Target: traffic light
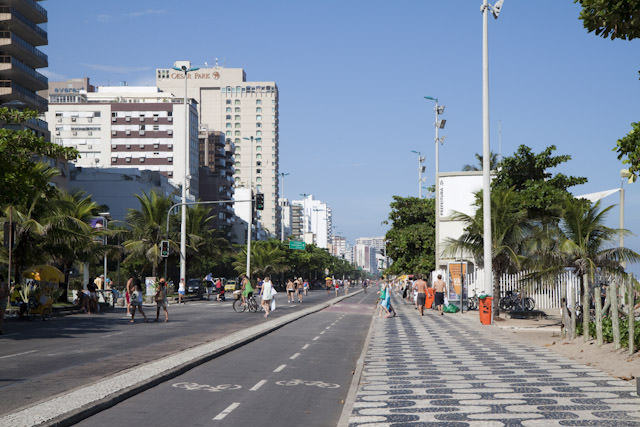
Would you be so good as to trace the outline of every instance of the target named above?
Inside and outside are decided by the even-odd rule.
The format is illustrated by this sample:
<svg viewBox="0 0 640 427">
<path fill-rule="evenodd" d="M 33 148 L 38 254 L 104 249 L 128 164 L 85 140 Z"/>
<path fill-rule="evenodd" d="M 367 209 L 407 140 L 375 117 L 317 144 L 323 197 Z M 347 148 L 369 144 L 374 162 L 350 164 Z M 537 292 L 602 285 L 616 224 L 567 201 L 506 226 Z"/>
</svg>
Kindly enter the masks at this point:
<svg viewBox="0 0 640 427">
<path fill-rule="evenodd" d="M 169 241 L 164 240 L 162 241 L 161 242 L 161 257 L 168 257 L 169 255 Z"/>
<path fill-rule="evenodd" d="M 260 193 L 257 193 L 256 196 L 256 210 L 264 210 L 264 194 Z"/>
</svg>

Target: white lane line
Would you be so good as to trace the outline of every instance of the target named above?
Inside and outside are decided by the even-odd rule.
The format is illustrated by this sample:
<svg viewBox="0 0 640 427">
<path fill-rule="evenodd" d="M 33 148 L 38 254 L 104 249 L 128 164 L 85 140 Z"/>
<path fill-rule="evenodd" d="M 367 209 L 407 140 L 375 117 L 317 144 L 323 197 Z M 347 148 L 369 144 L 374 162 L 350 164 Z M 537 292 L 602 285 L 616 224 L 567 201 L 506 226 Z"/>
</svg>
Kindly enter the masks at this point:
<svg viewBox="0 0 640 427">
<path fill-rule="evenodd" d="M 331 328 L 331 326 L 329 326 L 324 329 L 327 330 Z"/>
<path fill-rule="evenodd" d="M 215 417 L 211 420 L 222 420 L 241 404 L 238 402 L 234 402 L 221 412 Z"/>
<path fill-rule="evenodd" d="M 38 351 L 36 350 L 30 350 L 32 351 L 28 351 L 14 354 L 2 356 L 1 355 L 0 359 L 8 358 L 18 356 L 32 353 Z"/>
<path fill-rule="evenodd" d="M 276 373 L 282 371 L 287 365 L 285 364 L 283 364 L 279 366 L 272 372 Z"/>
<path fill-rule="evenodd" d="M 293 360 L 300 356 L 300 353 L 296 353 L 289 358 L 292 360 Z"/>
<path fill-rule="evenodd" d="M 113 336 L 122 334 L 124 332 L 118 332 L 110 334 L 109 334 L 102 337 L 103 338 L 108 338 Z"/>
<path fill-rule="evenodd" d="M 322 331 L 318 334 L 322 335 L 326 332 L 324 331 Z"/>
<path fill-rule="evenodd" d="M 307 343 L 308 344 L 305 344 L 302 348 L 302 350 L 305 350 L 311 345 Z"/>
<path fill-rule="evenodd" d="M 321 337 L 317 336 L 315 337 L 311 340 L 315 341 L 319 339 Z"/>
<path fill-rule="evenodd" d="M 248 390 L 252 391 L 256 391 L 263 385 L 268 381 L 266 380 L 262 380 L 257 383 L 251 388 Z"/>
</svg>

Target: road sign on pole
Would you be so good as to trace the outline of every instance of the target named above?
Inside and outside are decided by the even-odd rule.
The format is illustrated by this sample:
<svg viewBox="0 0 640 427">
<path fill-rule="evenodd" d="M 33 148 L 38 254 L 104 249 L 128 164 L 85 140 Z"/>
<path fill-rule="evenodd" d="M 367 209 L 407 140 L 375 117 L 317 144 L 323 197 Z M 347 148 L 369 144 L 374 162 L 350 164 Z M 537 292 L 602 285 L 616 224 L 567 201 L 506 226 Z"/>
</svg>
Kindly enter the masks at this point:
<svg viewBox="0 0 640 427">
<path fill-rule="evenodd" d="M 304 241 L 300 241 L 290 240 L 289 243 L 289 249 L 300 250 L 305 250 L 306 248 L 306 244 Z"/>
</svg>

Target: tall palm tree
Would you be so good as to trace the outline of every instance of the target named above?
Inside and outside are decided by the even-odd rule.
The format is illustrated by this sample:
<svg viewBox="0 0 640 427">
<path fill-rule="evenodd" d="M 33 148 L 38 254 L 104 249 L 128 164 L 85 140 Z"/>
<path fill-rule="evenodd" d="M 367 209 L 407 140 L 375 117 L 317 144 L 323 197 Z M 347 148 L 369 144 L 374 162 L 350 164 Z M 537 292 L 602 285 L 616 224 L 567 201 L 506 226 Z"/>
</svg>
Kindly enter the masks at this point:
<svg viewBox="0 0 640 427">
<path fill-rule="evenodd" d="M 468 164 L 464 165 L 462 169 L 464 171 L 483 171 L 483 155 L 478 153 L 477 153 L 474 155 L 478 162 L 478 165 L 474 165 Z M 490 155 L 490 170 L 494 170 L 497 169 L 499 162 L 498 158 L 498 154 L 491 152 Z"/>
<path fill-rule="evenodd" d="M 221 260 L 225 254 L 231 251 L 231 245 L 227 240 L 217 235 L 217 231 L 213 229 L 211 225 L 214 218 L 211 214 L 210 207 L 203 205 L 196 205 L 188 207 L 187 216 L 187 268 L 193 274 L 206 274 L 212 270 L 212 265 L 216 264 L 213 260 Z"/>
<path fill-rule="evenodd" d="M 498 189 L 491 192 L 492 258 L 491 262 L 493 271 L 493 308 L 494 316 L 499 316 L 500 277 L 505 273 L 514 272 L 520 269 L 523 259 L 521 255 L 522 249 L 531 233 L 531 224 L 527 217 L 527 212 L 517 202 L 517 193 L 512 189 Z M 448 239 L 444 252 L 444 256 L 455 256 L 461 252 L 470 253 L 481 267 L 486 264 L 484 258 L 484 237 L 482 199 L 479 194 L 476 199 L 477 209 L 474 216 L 458 212 L 451 217 L 455 220 L 465 223 L 465 232 L 457 239 Z"/>
<path fill-rule="evenodd" d="M 171 197 L 164 197 L 152 190 L 149 194 L 145 193 L 136 196 L 140 203 L 140 210 L 130 209 L 126 217 L 126 221 L 129 227 L 127 234 L 127 239 L 123 243 L 124 248 L 127 255 L 126 261 L 132 261 L 137 260 L 142 261 L 144 265 L 151 267 L 152 276 L 157 276 L 158 267 L 160 260 L 160 249 L 161 241 L 165 239 L 167 213 L 172 204 Z M 173 245 L 175 249 L 175 242 Z"/>
<path fill-rule="evenodd" d="M 252 244 L 251 253 L 251 277 L 263 277 L 266 275 L 271 275 L 282 272 L 287 270 L 286 257 L 285 253 L 279 241 L 273 239 L 268 241 L 257 241 Z M 246 271 L 246 247 L 236 255 L 236 259 L 233 264 L 236 271 L 241 273 Z"/>
<path fill-rule="evenodd" d="M 640 255 L 631 249 L 620 247 L 607 247 L 621 234 L 629 231 L 610 228 L 604 225 L 605 216 L 612 209 L 613 205 L 601 209 L 599 201 L 594 204 L 587 204 L 583 201 L 574 199 L 567 202 L 561 224 L 563 237 L 559 248 L 566 261 L 566 266 L 572 267 L 579 278 L 584 311 L 588 313 L 590 292 L 597 271 L 619 276 L 625 274 L 623 264 L 627 262 L 636 262 L 640 259 Z M 583 328 L 585 339 L 588 339 L 590 315 L 584 315 L 583 320 Z"/>
</svg>

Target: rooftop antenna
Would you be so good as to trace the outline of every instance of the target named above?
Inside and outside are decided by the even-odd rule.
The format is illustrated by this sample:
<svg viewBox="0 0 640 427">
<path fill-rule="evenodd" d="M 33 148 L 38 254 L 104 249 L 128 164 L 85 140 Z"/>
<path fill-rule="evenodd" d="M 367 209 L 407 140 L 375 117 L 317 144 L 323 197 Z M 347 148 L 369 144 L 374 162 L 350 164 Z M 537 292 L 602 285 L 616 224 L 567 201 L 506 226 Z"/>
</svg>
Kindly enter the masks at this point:
<svg viewBox="0 0 640 427">
<path fill-rule="evenodd" d="M 498 161 L 502 159 L 502 123 L 500 119 L 499 122 L 499 144 L 498 157 Z"/>
<path fill-rule="evenodd" d="M 208 68 L 208 62 L 206 61 L 204 62 L 205 68 Z"/>
<path fill-rule="evenodd" d="M 216 57 L 215 60 L 215 67 L 218 68 L 219 66 L 218 60 L 219 61 L 218 57 Z"/>
</svg>

